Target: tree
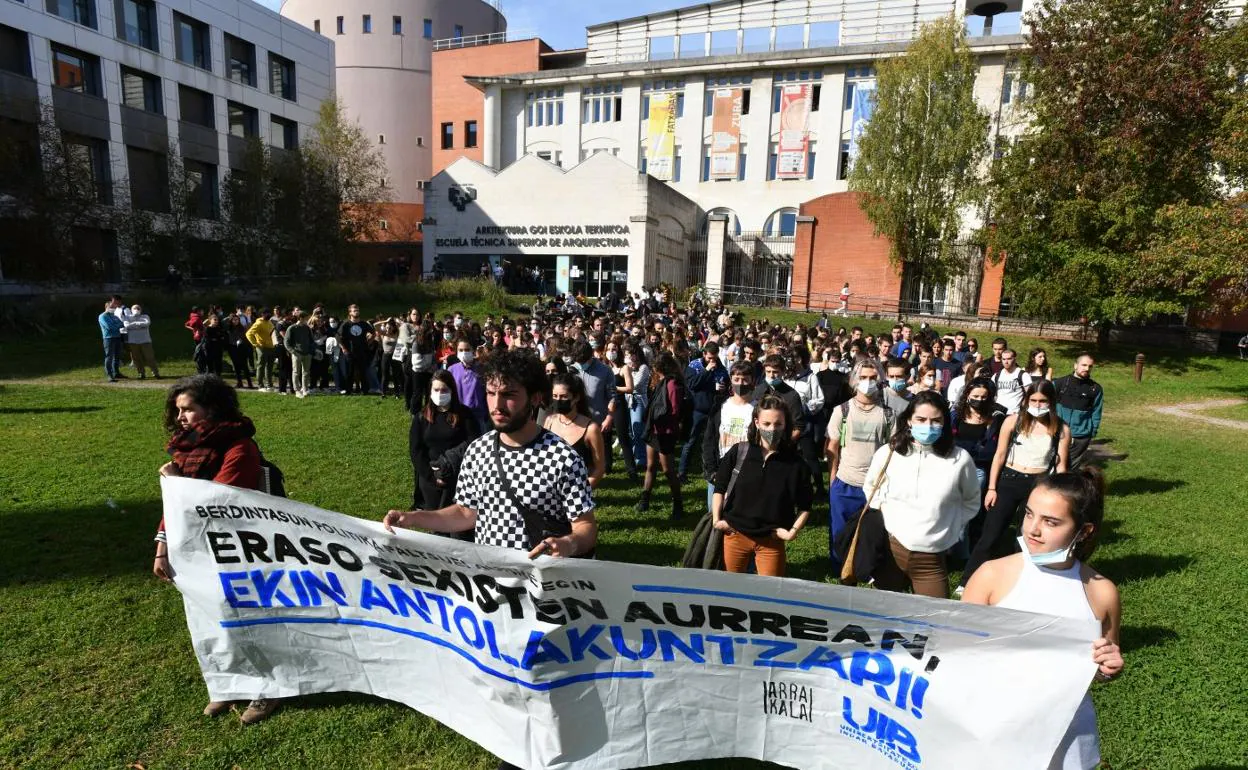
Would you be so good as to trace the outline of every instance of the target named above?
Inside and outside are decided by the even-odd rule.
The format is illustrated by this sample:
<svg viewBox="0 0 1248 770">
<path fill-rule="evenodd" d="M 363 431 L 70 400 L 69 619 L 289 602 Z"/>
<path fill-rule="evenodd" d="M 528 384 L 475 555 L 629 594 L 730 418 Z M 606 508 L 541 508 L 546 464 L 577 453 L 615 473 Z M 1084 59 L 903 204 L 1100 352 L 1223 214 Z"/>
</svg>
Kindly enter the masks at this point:
<svg viewBox="0 0 1248 770">
<path fill-rule="evenodd" d="M 1038 0 L 1030 15 L 1030 50 L 1023 58 L 1023 76 L 1034 88 L 1027 105 L 1031 129 L 994 165 L 991 198 L 993 252 L 1006 254 L 1006 290 L 1022 313 L 1061 321 L 1081 316 L 1108 323 L 1143 321 L 1158 313 L 1181 312 L 1218 283 L 1220 260 L 1206 262 L 1206 269 L 1179 271 L 1185 278 L 1181 291 L 1175 292 L 1175 243 L 1166 243 L 1220 218 L 1206 218 L 1192 210 L 1219 203 L 1213 151 L 1232 85 L 1225 38 L 1229 30 L 1215 0 Z"/>
<path fill-rule="evenodd" d="M 38 281 L 102 277 L 95 266 L 79 264 L 75 238 L 82 228 L 106 226 L 109 220 L 105 204 L 112 199 L 106 168 L 96 165 L 105 161 L 92 155 L 92 148 L 81 139 L 65 134 L 57 124 L 53 106 L 41 102 L 36 124 L 7 121 L 0 131 L 0 218 L 7 220 L 4 250 L 8 253 L 4 267 L 7 277 Z"/>
<path fill-rule="evenodd" d="M 849 177 L 850 189 L 863 193 L 861 206 L 879 234 L 885 234 L 892 242 L 891 261 L 902 272 L 905 283 L 921 291 L 921 286 L 939 284 L 966 270 L 966 251 L 958 246 L 965 211 L 982 200 L 983 188 L 979 167 L 986 154 L 989 117 L 974 100 L 974 86 L 978 67 L 966 41 L 963 26 L 952 16 L 925 25 L 904 56 L 879 63 L 874 112 L 858 143 L 859 152 Z"/>
<path fill-rule="evenodd" d="M 289 201 L 288 209 L 298 209 L 296 230 L 288 227 L 289 220 L 278 222 L 293 239 L 292 245 L 315 273 L 330 275 L 342 274 L 346 256 L 353 243 L 376 237 L 383 208 L 391 199 L 384 156 L 371 142 L 359 124 L 348 119 L 341 103 L 332 97 L 322 103 L 310 137 L 288 167 L 281 170 L 284 190 L 281 195 L 289 199 L 297 193 L 297 199 Z"/>
<path fill-rule="evenodd" d="M 275 181 L 271 154 L 259 139 L 253 137 L 248 139 L 240 169 L 232 169 L 222 183 L 222 208 L 226 219 L 223 242 L 226 272 L 236 278 L 255 278 L 272 273 L 274 256 L 282 241 L 274 211 Z"/>
</svg>

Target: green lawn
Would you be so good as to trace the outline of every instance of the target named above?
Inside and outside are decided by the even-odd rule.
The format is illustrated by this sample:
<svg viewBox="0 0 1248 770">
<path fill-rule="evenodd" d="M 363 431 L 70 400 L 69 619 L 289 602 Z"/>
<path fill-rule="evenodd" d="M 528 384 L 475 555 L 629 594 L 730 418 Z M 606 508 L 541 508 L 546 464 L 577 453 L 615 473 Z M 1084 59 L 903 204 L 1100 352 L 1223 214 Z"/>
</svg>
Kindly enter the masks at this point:
<svg viewBox="0 0 1248 770">
<path fill-rule="evenodd" d="M 1201 410 L 1200 414 L 1204 416 L 1243 421 L 1248 423 L 1248 402 L 1232 406 L 1215 408 L 1213 409 Z"/>
<path fill-rule="evenodd" d="M 72 382 L 100 379 L 97 332 L 90 325 L 37 340 L 0 340 L 0 378 L 48 378 L 49 384 L 0 384 L 0 544 L 0 767 L 240 768 L 344 766 L 422 768 L 488 768 L 492 758 L 446 728 L 402 706 L 361 696 L 331 695 L 299 699 L 267 723 L 244 730 L 234 718 L 211 721 L 199 715 L 206 696 L 190 647 L 179 596 L 151 576 L 152 534 L 161 512 L 156 468 L 164 461 L 160 390 Z M 1123 593 L 1125 675 L 1095 690 L 1106 763 L 1114 768 L 1216 768 L 1248 766 L 1243 734 L 1248 722 L 1240 664 L 1247 660 L 1248 541 L 1240 525 L 1248 501 L 1242 487 L 1248 447 L 1242 433 L 1156 414 L 1148 405 L 1248 395 L 1248 367 L 1230 359 L 1150 352 L 1143 384 L 1130 378 L 1134 349 L 1112 352 L 1096 375 L 1109 391 L 1103 435 L 1126 459 L 1109 467 L 1108 525 L 1093 564 L 1118 583 Z M 303 400 L 245 392 L 243 408 L 256 421 L 264 453 L 285 470 L 289 494 L 314 505 L 374 519 L 411 498 L 406 420 L 395 400 L 328 397 Z M 669 525 L 664 494 L 648 514 L 633 513 L 634 493 L 618 464 L 599 493 L 602 559 L 670 565 L 677 561 L 704 501 L 704 486 L 692 481 L 685 490 L 690 512 L 679 525 Z M 801 579 L 826 580 L 826 527 L 813 525 L 789 548 L 793 574 Z M 157 325 L 157 352 L 187 359 L 191 346 L 174 320 Z M 1048 346 L 1063 373 L 1076 347 L 1057 342 Z M 692 764 L 688 768 L 756 768 L 759 762 Z M 165 364 L 166 374 L 190 371 L 185 362 Z"/>
</svg>

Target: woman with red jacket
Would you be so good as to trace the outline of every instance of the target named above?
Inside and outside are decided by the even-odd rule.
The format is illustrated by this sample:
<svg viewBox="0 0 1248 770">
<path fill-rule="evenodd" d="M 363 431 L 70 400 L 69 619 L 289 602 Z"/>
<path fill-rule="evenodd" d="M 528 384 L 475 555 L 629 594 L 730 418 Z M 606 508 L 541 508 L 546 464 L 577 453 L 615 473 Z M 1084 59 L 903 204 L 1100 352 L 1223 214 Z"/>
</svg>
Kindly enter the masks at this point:
<svg viewBox="0 0 1248 770">
<path fill-rule="evenodd" d="M 166 400 L 164 426 L 172 434 L 166 448 L 172 459 L 159 468 L 160 475 L 202 479 L 246 489 L 259 489 L 262 475 L 260 450 L 254 440 L 255 428 L 251 420 L 241 413 L 236 391 L 217 375 L 209 373 L 183 378 L 171 387 Z M 156 536 L 156 551 L 153 573 L 162 580 L 172 583 L 175 575 L 169 561 L 163 517 Z M 241 716 L 244 725 L 259 722 L 271 715 L 281 702 L 276 699 L 259 698 L 251 701 Z M 205 716 L 217 716 L 229 711 L 233 703 L 226 701 L 212 701 L 204 710 Z"/>
</svg>

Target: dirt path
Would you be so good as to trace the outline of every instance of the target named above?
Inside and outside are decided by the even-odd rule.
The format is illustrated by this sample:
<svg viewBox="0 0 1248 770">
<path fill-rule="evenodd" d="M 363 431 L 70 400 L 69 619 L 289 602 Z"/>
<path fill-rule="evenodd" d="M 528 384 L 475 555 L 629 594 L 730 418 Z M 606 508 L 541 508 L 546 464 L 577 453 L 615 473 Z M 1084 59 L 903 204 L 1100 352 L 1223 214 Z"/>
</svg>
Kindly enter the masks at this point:
<svg viewBox="0 0 1248 770">
<path fill-rule="evenodd" d="M 1210 409 L 1235 406 L 1248 402 L 1242 399 L 1221 399 L 1198 402 L 1183 403 L 1165 407 L 1154 407 L 1154 410 L 1160 413 L 1187 419 L 1191 419 L 1222 427 L 1248 431 L 1248 421 L 1235 420 L 1225 418 L 1211 417 L 1200 414 L 1201 411 Z"/>
</svg>

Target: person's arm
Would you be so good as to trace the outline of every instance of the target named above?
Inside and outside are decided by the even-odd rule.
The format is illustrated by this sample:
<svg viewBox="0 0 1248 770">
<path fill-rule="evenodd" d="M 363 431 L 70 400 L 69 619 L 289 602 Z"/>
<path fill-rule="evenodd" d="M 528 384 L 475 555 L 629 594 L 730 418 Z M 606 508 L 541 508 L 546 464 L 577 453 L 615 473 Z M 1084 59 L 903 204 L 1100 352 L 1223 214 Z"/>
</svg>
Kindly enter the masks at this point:
<svg viewBox="0 0 1248 770">
<path fill-rule="evenodd" d="M 819 413 L 822 409 L 824 404 L 824 394 L 822 388 L 819 384 L 813 368 L 806 381 L 808 393 L 807 408 L 812 415 Z"/>
<path fill-rule="evenodd" d="M 1098 386 L 1096 394 L 1094 398 L 1092 413 L 1092 436 L 1098 435 L 1102 416 L 1103 400 L 1103 388 Z"/>
<path fill-rule="evenodd" d="M 803 408 L 801 396 L 794 390 L 791 394 L 797 398 L 790 398 L 790 410 L 793 414 L 794 426 L 791 432 L 792 440 L 796 442 L 805 428 L 806 418 Z M 795 409 L 791 401 L 797 401 Z"/>
<path fill-rule="evenodd" d="M 1001 559 L 994 559 L 983 563 L 972 575 L 965 587 L 960 599 L 963 603 L 985 605 L 991 606 L 999 599 L 995 594 L 995 587 L 1001 578 Z"/>
<path fill-rule="evenodd" d="M 257 328 L 260 322 L 257 320 L 248 328 L 244 335 L 245 338 L 250 345 L 255 348 L 261 348 L 261 336 Z"/>
<path fill-rule="evenodd" d="M 807 523 L 813 502 L 813 492 L 811 484 L 811 478 L 803 463 L 798 470 L 794 495 L 794 504 L 798 513 L 792 526 L 788 528 L 778 528 L 773 532 L 777 537 L 786 542 L 794 540 Z"/>
<path fill-rule="evenodd" d="M 1122 671 L 1124 663 L 1119 645 L 1121 624 L 1121 600 L 1116 586 L 1109 580 L 1084 565 L 1084 573 L 1090 573 L 1088 580 L 1088 594 L 1094 613 L 1102 620 L 1102 637 L 1093 642 L 1093 660 L 1099 667 L 1095 678 L 1100 681 L 1107 681 L 1114 678 Z"/>
<path fill-rule="evenodd" d="M 722 420 L 722 407 L 718 407 L 709 414 L 702 439 L 702 463 L 705 479 L 709 482 L 713 480 L 715 471 L 718 465 L 719 457 L 719 431 Z"/>
<path fill-rule="evenodd" d="M 528 553 L 530 560 L 542 555 L 567 558 L 590 552 L 597 544 L 597 528 L 591 487 L 589 483 L 587 470 L 580 456 L 571 451 L 570 461 L 557 490 L 558 498 L 564 501 L 566 513 L 571 522 L 571 533 L 563 537 L 547 537 Z"/>
<path fill-rule="evenodd" d="M 133 329 L 145 329 L 150 327 L 150 317 L 143 315 L 138 316 L 131 316 L 130 320 L 124 321 L 125 328 L 128 330 Z"/>
<path fill-rule="evenodd" d="M 737 453 L 746 449 L 739 444 L 732 448 L 720 459 L 714 475 L 712 502 L 711 507 L 712 521 L 714 528 L 727 534 L 733 531 L 727 521 L 721 517 L 727 489 L 731 481 L 732 473 L 736 466 L 737 460 Z"/>
<path fill-rule="evenodd" d="M 1058 473 L 1063 473 L 1067 472 L 1068 468 L 1069 453 L 1071 441 L 1071 432 L 1068 424 L 1063 423 L 1061 427 L 1061 433 L 1058 444 L 1057 455 L 1058 453 L 1056 471 Z"/>
<path fill-rule="evenodd" d="M 435 511 L 416 510 L 412 511 L 389 510 L 382 522 L 387 531 L 394 532 L 394 528 L 413 529 L 417 528 L 442 532 L 458 532 L 470 530 L 475 527 L 477 512 L 457 503 Z"/>
<path fill-rule="evenodd" d="M 623 381 L 625 385 L 616 387 L 617 392 L 624 395 L 632 394 L 634 390 L 634 381 L 631 368 L 626 365 L 621 367 Z"/>
<path fill-rule="evenodd" d="M 1005 419 L 999 435 L 997 448 L 994 454 L 989 476 L 988 484 L 983 504 L 985 509 L 989 509 L 994 506 L 997 498 L 996 488 L 1001 471 L 1005 463 L 1014 426 L 1017 421 L 1017 415 L 1010 415 Z"/>
<path fill-rule="evenodd" d="M 844 419 L 842 411 L 837 407 L 827 427 L 827 437 L 825 453 L 829 463 L 830 482 L 835 479 L 839 466 L 841 452 L 840 437 L 841 426 Z"/>
<path fill-rule="evenodd" d="M 593 467 L 589 469 L 588 478 L 591 488 L 596 488 L 605 475 L 605 462 L 606 452 L 603 434 L 599 427 L 591 421 L 586 433 L 586 439 L 592 451 L 593 459 Z"/>
</svg>

